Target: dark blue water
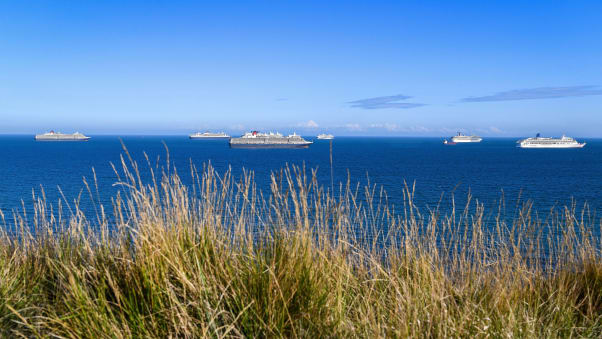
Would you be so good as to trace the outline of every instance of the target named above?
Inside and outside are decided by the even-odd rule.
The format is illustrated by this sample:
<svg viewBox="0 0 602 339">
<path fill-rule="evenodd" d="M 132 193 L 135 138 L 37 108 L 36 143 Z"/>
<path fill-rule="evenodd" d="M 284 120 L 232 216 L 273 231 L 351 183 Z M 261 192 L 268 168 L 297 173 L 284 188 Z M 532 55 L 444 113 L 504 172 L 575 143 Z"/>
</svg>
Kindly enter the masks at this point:
<svg viewBox="0 0 602 339">
<path fill-rule="evenodd" d="M 592 213 L 602 211 L 602 140 L 586 140 L 587 146 L 582 149 L 517 149 L 514 139 L 487 139 L 477 144 L 446 146 L 437 138 L 350 138 L 338 137 L 333 142 L 334 168 L 334 182 L 346 181 L 349 174 L 352 181 L 364 184 L 369 176 L 371 183 L 384 187 L 393 205 L 401 205 L 403 182 L 416 183 L 415 204 L 425 208 L 440 205 L 445 209 L 449 207 L 452 193 L 460 205 L 469 193 L 492 210 L 496 209 L 503 192 L 506 208 L 511 211 L 519 201 L 533 200 L 535 211 L 543 215 L 548 213 L 551 207 L 576 203 L 579 208 L 588 202 Z M 60 198 L 58 186 L 70 202 L 84 189 L 82 177 L 92 180 L 92 168 L 96 170 L 101 200 L 108 207 L 116 188 L 111 186 L 117 179 L 109 162 L 119 165 L 119 156 L 123 153 L 119 138 L 115 136 L 95 136 L 88 142 L 35 142 L 32 136 L 0 136 L 0 209 L 9 217 L 12 210 L 20 210 L 22 199 L 27 209 L 32 205 L 32 189 L 44 188 L 48 201 L 55 202 Z M 190 160 L 200 168 L 209 160 L 219 173 L 225 171 L 230 165 L 236 176 L 244 169 L 255 171 L 258 188 L 268 192 L 270 173 L 289 164 L 317 168 L 320 182 L 330 187 L 329 141 L 318 141 L 308 149 L 230 149 L 225 141 L 190 140 L 185 136 L 126 136 L 121 138 L 132 155 L 140 164 L 145 163 L 143 152 L 147 153 L 153 162 L 159 157 L 165 162 L 164 142 L 169 149 L 170 157 L 185 181 L 189 180 Z M 83 211 L 94 211 L 85 193 L 80 203 Z"/>
</svg>

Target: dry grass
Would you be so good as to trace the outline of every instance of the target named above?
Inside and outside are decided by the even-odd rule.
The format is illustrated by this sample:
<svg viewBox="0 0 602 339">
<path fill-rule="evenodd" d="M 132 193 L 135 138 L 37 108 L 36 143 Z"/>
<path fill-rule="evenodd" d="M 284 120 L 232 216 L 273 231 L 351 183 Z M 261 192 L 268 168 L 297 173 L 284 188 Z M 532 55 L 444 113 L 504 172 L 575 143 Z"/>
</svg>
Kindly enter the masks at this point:
<svg viewBox="0 0 602 339">
<path fill-rule="evenodd" d="M 110 213 L 97 203 L 95 216 L 85 216 L 76 205 L 46 203 L 43 193 L 37 199 L 34 216 L 15 215 L 19 233 L 0 236 L 0 332 L 1 336 L 91 338 L 156 337 L 598 337 L 602 331 L 602 269 L 599 230 L 602 224 L 570 207 L 543 221 L 532 217 L 528 203 L 509 224 L 499 217 L 486 218 L 483 206 L 473 201 L 464 209 L 443 216 L 436 210 L 422 214 L 413 204 L 413 188 L 405 188 L 403 209 L 394 213 L 387 206 L 385 192 L 344 184 L 334 193 L 319 186 L 313 174 L 294 167 L 272 175 L 271 194 L 264 196 L 256 190 L 251 172 L 235 180 L 229 172 L 219 175 L 209 166 L 199 171 L 191 167 L 195 185 L 183 185 L 174 169 L 148 166 L 152 179 L 145 183 L 140 179 L 139 168 L 126 153 L 118 172 L 121 191 L 114 199 Z M 96 185 L 88 189 L 91 200 L 98 201 Z"/>
</svg>

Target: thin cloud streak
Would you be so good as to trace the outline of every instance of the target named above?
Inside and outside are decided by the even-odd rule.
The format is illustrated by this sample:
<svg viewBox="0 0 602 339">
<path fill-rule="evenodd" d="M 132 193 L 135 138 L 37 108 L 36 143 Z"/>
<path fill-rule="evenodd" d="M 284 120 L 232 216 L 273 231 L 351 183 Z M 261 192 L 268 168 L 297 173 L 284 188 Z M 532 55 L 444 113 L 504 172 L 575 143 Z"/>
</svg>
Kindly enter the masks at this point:
<svg viewBox="0 0 602 339">
<path fill-rule="evenodd" d="M 397 101 L 406 100 L 412 98 L 409 96 L 399 94 L 399 95 L 376 97 L 352 101 L 348 102 L 353 108 L 372 109 L 385 109 L 389 108 L 406 109 L 418 107 L 425 106 L 425 104 L 417 103 L 402 103 Z"/>
<path fill-rule="evenodd" d="M 320 126 L 313 120 L 308 120 L 310 121 L 298 123 L 297 126 L 297 127 L 308 128 L 317 128 Z"/>
<path fill-rule="evenodd" d="M 599 89 L 598 86 L 568 86 L 564 87 L 543 87 L 528 89 L 520 89 L 500 92 L 487 96 L 462 98 L 461 102 L 478 102 L 501 101 L 532 100 L 537 99 L 546 99 L 555 98 L 574 97 L 598 95 L 602 95 L 602 89 Z"/>
</svg>

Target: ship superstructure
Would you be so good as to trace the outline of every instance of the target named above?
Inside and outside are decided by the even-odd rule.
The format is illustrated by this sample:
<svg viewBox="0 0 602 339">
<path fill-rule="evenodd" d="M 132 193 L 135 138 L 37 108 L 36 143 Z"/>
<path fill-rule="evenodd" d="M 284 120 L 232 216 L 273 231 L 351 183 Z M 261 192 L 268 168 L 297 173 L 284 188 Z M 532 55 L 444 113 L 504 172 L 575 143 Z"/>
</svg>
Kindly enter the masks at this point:
<svg viewBox="0 0 602 339">
<path fill-rule="evenodd" d="M 517 141 L 517 142 L 521 148 L 580 148 L 584 147 L 587 143 L 580 143 L 571 137 L 567 137 L 564 135 L 560 138 L 541 137 L 539 133 L 534 137 L 528 138 Z"/>
<path fill-rule="evenodd" d="M 472 136 L 465 135 L 458 131 L 457 135 L 452 137 L 451 139 L 453 142 L 460 143 L 479 142 L 483 141 L 482 140 L 481 136 L 471 135 Z"/>
<path fill-rule="evenodd" d="M 91 138 L 82 134 L 83 133 L 76 132 L 72 134 L 67 134 L 51 131 L 43 134 L 39 134 L 35 136 L 35 140 L 40 141 L 87 141 Z"/>
<path fill-rule="evenodd" d="M 225 139 L 230 138 L 230 136 L 223 132 L 216 133 L 208 132 L 208 131 L 203 133 L 197 132 L 189 135 L 190 140 L 191 139 Z"/>
<path fill-rule="evenodd" d="M 231 147 L 240 148 L 257 148 L 261 147 L 270 148 L 306 148 L 313 143 L 304 139 L 295 133 L 285 136 L 279 133 L 263 133 L 256 131 L 246 133 L 240 137 L 230 139 L 229 143 Z"/>
<path fill-rule="evenodd" d="M 317 137 L 317 139 L 324 140 L 330 140 L 334 139 L 334 136 L 331 134 L 319 134 Z"/>
</svg>

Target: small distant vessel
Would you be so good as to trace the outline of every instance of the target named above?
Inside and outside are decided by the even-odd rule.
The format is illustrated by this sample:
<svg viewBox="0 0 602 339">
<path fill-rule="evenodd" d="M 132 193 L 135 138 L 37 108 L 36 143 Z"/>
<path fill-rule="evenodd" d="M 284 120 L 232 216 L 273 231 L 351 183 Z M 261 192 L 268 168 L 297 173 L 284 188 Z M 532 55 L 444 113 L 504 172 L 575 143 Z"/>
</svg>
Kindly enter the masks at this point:
<svg viewBox="0 0 602 339">
<path fill-rule="evenodd" d="M 319 134 L 317 137 L 317 139 L 324 140 L 330 140 L 334 139 L 334 136 L 331 134 Z"/>
<path fill-rule="evenodd" d="M 230 147 L 237 148 L 306 148 L 313 143 L 304 139 L 295 133 L 286 137 L 279 133 L 261 133 L 257 131 L 252 131 L 244 134 L 243 136 L 235 138 L 231 138 L 229 142 Z"/>
<path fill-rule="evenodd" d="M 587 143 L 580 143 L 571 137 L 567 137 L 563 134 L 561 138 L 555 138 L 541 137 L 539 133 L 534 137 L 528 138 L 517 141 L 517 142 L 521 148 L 580 148 L 584 147 Z"/>
<path fill-rule="evenodd" d="M 444 139 L 443 143 L 446 145 L 456 145 L 456 142 L 447 140 L 448 139 Z"/>
<path fill-rule="evenodd" d="M 223 132 L 216 133 L 208 132 L 208 131 L 203 133 L 197 132 L 189 135 L 190 140 L 191 139 L 225 139 L 230 138 L 230 136 Z"/>
<path fill-rule="evenodd" d="M 479 136 L 473 135 L 471 136 L 465 135 L 458 131 L 457 135 L 452 137 L 451 139 L 453 142 L 460 143 L 477 142 L 481 142 L 482 140 L 483 139 Z"/>
<path fill-rule="evenodd" d="M 91 138 L 82 134 L 83 133 L 76 132 L 72 134 L 66 134 L 58 132 L 52 131 L 42 134 L 35 135 L 35 140 L 40 141 L 87 141 Z"/>
</svg>

